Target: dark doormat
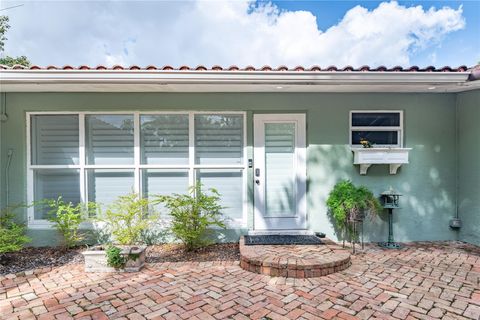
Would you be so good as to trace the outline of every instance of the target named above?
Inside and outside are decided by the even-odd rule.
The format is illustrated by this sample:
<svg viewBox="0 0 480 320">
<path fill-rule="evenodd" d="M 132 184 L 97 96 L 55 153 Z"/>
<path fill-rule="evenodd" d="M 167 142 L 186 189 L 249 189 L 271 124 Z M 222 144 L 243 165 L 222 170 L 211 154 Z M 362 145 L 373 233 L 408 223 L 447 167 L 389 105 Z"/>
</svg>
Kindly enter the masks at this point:
<svg viewBox="0 0 480 320">
<path fill-rule="evenodd" d="M 248 235 L 244 237 L 245 241 L 245 245 L 315 245 L 324 244 L 317 236 L 311 235 L 254 235 L 250 236 Z"/>
</svg>

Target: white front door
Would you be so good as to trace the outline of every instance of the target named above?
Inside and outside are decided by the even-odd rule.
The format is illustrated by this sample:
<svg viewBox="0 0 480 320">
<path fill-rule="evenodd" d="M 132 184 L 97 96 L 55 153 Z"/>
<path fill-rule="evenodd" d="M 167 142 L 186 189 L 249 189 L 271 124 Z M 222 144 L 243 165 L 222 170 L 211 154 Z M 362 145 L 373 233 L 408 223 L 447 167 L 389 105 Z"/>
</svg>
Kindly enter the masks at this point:
<svg viewBox="0 0 480 320">
<path fill-rule="evenodd" d="M 255 114 L 254 119 L 254 190 L 255 214 L 254 227 L 255 231 L 288 230 L 303 230 L 307 228 L 306 213 L 306 153 L 305 114 Z"/>
</svg>

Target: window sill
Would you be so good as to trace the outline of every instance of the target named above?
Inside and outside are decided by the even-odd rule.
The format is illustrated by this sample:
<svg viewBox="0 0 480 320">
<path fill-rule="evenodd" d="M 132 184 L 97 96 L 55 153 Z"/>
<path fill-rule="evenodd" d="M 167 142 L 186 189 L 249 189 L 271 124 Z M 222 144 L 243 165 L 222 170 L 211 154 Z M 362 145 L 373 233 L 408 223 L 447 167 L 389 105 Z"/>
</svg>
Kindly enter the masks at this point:
<svg viewBox="0 0 480 320">
<path fill-rule="evenodd" d="M 396 174 L 398 169 L 404 164 L 409 164 L 409 151 L 413 149 L 409 148 L 389 147 L 357 148 L 353 147 L 351 149 L 354 154 L 354 164 L 360 165 L 360 175 L 366 175 L 369 167 L 374 164 L 385 164 L 389 165 L 390 169 L 390 174 Z"/>
</svg>

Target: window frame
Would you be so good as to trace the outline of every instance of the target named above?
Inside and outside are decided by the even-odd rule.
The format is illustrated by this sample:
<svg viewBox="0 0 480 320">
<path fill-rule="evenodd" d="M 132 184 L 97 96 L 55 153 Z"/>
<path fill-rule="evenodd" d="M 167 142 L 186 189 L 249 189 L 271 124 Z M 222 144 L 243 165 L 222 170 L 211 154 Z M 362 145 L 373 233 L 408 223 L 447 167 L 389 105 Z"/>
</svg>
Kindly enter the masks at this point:
<svg viewBox="0 0 480 320">
<path fill-rule="evenodd" d="M 352 133 L 355 131 L 384 131 L 397 132 L 397 139 L 398 143 L 394 145 L 380 145 L 376 144 L 375 147 L 384 148 L 403 148 L 404 138 L 404 119 L 403 110 L 374 110 L 370 109 L 368 110 L 350 110 L 349 115 L 349 145 L 353 148 L 363 148 L 363 146 L 359 144 L 352 144 Z M 352 123 L 354 113 L 399 113 L 399 126 L 353 126 Z"/>
<path fill-rule="evenodd" d="M 109 111 L 56 111 L 26 112 L 26 126 L 27 196 L 27 203 L 34 203 L 34 170 L 39 169 L 76 169 L 80 171 L 80 200 L 83 204 L 88 201 L 87 169 L 134 169 L 134 191 L 143 196 L 142 188 L 143 184 L 141 169 L 179 169 L 188 170 L 188 176 L 189 186 L 193 186 L 196 180 L 196 169 L 237 169 L 242 170 L 242 188 L 243 192 L 242 211 L 242 219 L 230 219 L 229 227 L 245 228 L 247 224 L 247 207 L 248 203 L 247 194 L 247 170 L 248 166 L 247 151 L 247 111 L 221 111 L 217 110 L 209 111 Z M 188 115 L 189 123 L 189 160 L 187 165 L 181 165 L 141 164 L 141 136 L 140 115 L 157 115 L 159 114 L 181 114 Z M 105 115 L 133 115 L 134 119 L 134 163 L 122 165 L 92 165 L 86 164 L 86 143 L 85 116 L 90 114 Z M 233 165 L 208 165 L 195 163 L 195 114 L 241 115 L 243 119 L 243 134 L 242 163 Z M 79 123 L 79 165 L 32 165 L 32 130 L 31 120 L 34 115 L 77 115 Z M 34 208 L 30 206 L 27 210 L 28 224 L 29 229 L 53 229 L 53 224 L 45 219 L 34 219 Z M 91 223 L 82 223 L 82 228 L 91 228 Z"/>
</svg>

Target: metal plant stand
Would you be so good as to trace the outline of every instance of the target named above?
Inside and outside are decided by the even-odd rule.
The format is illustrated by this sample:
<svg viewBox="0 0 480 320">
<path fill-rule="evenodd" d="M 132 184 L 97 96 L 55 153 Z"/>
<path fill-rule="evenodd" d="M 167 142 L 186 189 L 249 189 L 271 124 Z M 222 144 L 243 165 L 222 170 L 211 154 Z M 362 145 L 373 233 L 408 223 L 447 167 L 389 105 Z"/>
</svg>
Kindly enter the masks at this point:
<svg viewBox="0 0 480 320">
<path fill-rule="evenodd" d="M 381 194 L 381 198 L 383 203 L 384 208 L 388 210 L 388 242 L 380 242 L 378 246 L 389 249 L 399 249 L 403 247 L 400 244 L 394 241 L 393 228 L 393 209 L 399 208 L 399 197 L 402 196 L 391 188 L 387 191 L 386 191 Z"/>
<path fill-rule="evenodd" d="M 364 241 L 363 232 L 364 228 L 363 227 L 364 214 L 363 212 L 360 214 L 358 214 L 352 217 L 347 221 L 349 222 L 345 222 L 345 230 L 347 230 L 347 228 L 351 227 L 352 231 L 352 232 L 349 236 L 349 240 L 352 245 L 352 253 L 354 254 L 356 253 L 356 249 L 355 245 L 356 243 L 360 243 L 362 250 L 364 249 Z M 346 237 L 344 233 L 343 238 L 343 248 L 345 248 L 345 239 Z"/>
<path fill-rule="evenodd" d="M 364 250 L 363 231 L 363 218 L 362 220 L 358 219 L 356 219 L 352 221 L 353 233 L 351 240 L 352 246 L 352 251 L 354 255 L 356 252 L 355 243 L 357 242 L 357 238 L 359 231 L 359 225 L 361 226 L 360 239 L 360 243 L 362 250 Z"/>
</svg>

